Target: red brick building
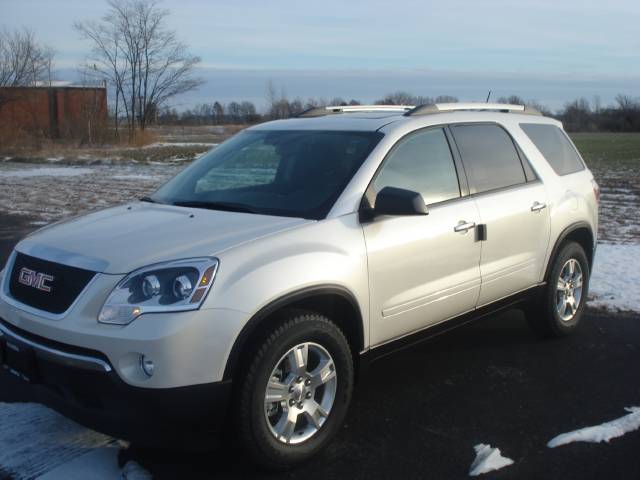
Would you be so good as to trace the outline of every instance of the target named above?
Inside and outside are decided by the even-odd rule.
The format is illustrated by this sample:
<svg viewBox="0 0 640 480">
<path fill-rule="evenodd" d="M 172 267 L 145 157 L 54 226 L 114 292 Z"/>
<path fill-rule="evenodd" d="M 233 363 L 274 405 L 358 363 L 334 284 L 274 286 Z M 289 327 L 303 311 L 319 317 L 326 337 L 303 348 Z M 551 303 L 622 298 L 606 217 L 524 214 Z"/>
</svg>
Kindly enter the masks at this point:
<svg viewBox="0 0 640 480">
<path fill-rule="evenodd" d="M 91 138 L 92 133 L 105 126 L 107 121 L 107 93 L 105 87 L 51 86 L 53 87 L 10 87 L 0 88 L 0 129 L 6 130 L 27 131 L 54 138 L 79 138 L 88 134 Z"/>
</svg>

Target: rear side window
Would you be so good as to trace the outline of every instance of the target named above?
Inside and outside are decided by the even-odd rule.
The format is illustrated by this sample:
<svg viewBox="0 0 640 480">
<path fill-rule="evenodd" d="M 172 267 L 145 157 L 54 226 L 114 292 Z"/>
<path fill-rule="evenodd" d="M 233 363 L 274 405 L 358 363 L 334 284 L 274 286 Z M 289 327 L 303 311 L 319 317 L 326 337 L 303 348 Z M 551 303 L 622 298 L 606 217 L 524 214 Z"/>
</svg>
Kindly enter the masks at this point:
<svg viewBox="0 0 640 480">
<path fill-rule="evenodd" d="M 390 186 L 419 192 L 427 205 L 460 197 L 459 184 L 454 162 L 446 136 L 443 130 L 439 128 L 420 131 L 401 140 L 394 148 L 385 162 L 380 172 L 374 181 L 373 186 L 376 194 L 384 188 Z"/>
<path fill-rule="evenodd" d="M 520 124 L 521 128 L 535 145 L 558 175 L 564 175 L 576 172 L 584 169 L 584 166 L 575 149 L 562 130 L 558 127 L 553 125 L 533 124 Z"/>
<path fill-rule="evenodd" d="M 511 138 L 504 129 L 497 125 L 487 124 L 479 124 L 475 125 L 456 125 L 451 127 L 467 173 L 476 193 L 479 193 L 525 183 L 526 179 L 523 167 L 513 142 Z"/>
</svg>

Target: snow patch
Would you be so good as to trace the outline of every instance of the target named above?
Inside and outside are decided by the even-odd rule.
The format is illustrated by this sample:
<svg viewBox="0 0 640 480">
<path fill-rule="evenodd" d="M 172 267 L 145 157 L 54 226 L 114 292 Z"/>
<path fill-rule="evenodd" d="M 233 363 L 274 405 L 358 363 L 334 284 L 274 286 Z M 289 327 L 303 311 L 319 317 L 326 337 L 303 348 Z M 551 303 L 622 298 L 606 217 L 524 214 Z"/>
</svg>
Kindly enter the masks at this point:
<svg viewBox="0 0 640 480">
<path fill-rule="evenodd" d="M 125 465 L 122 471 L 122 480 L 152 480 L 152 475 L 142 467 L 138 463 L 134 461 L 128 461 Z"/>
<path fill-rule="evenodd" d="M 155 180 L 162 179 L 165 177 L 157 175 L 141 174 L 124 174 L 120 175 L 115 175 L 110 178 L 120 180 Z"/>
<path fill-rule="evenodd" d="M 115 443 L 107 446 L 95 449 L 68 462 L 61 465 L 38 477 L 37 480 L 59 480 L 70 479 L 97 480 L 127 478 L 138 480 L 138 477 L 128 477 L 124 477 L 124 470 L 121 474 L 118 464 L 118 457 L 119 445 Z M 139 477 L 141 480 L 145 477 Z"/>
<path fill-rule="evenodd" d="M 60 167 L 55 168 L 39 168 L 19 170 L 14 170 L 0 171 L 0 177 L 40 177 L 44 176 L 49 177 L 70 177 L 84 175 L 92 173 L 92 169 L 86 168 Z"/>
<path fill-rule="evenodd" d="M 31 403 L 0 403 L 0 476 L 20 480 L 32 479 L 45 480 L 63 480 L 72 479 L 93 480 L 112 479 L 149 480 L 153 477 L 136 462 L 128 462 L 121 472 L 118 465 L 118 452 L 124 444 L 112 438 L 86 428 L 62 416 L 42 405 Z"/>
<path fill-rule="evenodd" d="M 107 447 L 115 442 L 112 438 L 89 430 L 41 405 L 32 403 L 0 403 L 0 471 L 5 472 L 15 479 L 35 478 L 76 459 L 92 451 Z"/>
<path fill-rule="evenodd" d="M 506 466 L 512 465 L 514 461 L 506 457 L 502 456 L 500 449 L 491 447 L 490 445 L 484 444 L 479 444 L 474 447 L 477 455 L 470 468 L 469 476 L 477 476 L 491 471 L 498 470 Z"/>
<path fill-rule="evenodd" d="M 559 435 L 548 442 L 547 447 L 553 448 L 575 442 L 586 442 L 595 443 L 608 442 L 614 438 L 620 437 L 627 433 L 640 429 L 640 407 L 630 407 L 625 409 L 629 413 L 624 416 L 597 426 L 587 427 L 577 430 Z"/>
<path fill-rule="evenodd" d="M 198 142 L 157 142 L 145 146 L 142 148 L 155 148 L 176 147 L 213 147 L 218 145 L 218 143 Z"/>
<path fill-rule="evenodd" d="M 640 312 L 640 244 L 624 245 L 598 244 L 590 284 L 590 296 L 589 305 L 614 310 L 631 310 Z"/>
</svg>

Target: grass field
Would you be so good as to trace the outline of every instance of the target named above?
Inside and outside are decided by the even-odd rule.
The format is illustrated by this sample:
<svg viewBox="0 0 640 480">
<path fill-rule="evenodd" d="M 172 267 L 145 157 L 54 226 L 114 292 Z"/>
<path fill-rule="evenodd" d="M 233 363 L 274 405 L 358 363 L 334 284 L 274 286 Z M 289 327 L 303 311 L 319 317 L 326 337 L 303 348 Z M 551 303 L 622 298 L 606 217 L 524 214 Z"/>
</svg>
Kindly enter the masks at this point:
<svg viewBox="0 0 640 480">
<path fill-rule="evenodd" d="M 640 133 L 572 133 L 570 136 L 582 154 L 585 160 L 591 165 L 592 163 L 597 164 L 601 162 L 622 161 L 635 161 L 637 165 L 640 160 Z"/>
</svg>

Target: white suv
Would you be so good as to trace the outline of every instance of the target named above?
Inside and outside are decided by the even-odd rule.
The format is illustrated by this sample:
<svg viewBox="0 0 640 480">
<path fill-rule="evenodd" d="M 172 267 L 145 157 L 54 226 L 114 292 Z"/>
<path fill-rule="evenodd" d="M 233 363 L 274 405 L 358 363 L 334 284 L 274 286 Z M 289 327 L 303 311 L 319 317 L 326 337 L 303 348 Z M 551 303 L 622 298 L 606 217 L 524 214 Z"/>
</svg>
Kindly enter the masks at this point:
<svg viewBox="0 0 640 480">
<path fill-rule="evenodd" d="M 231 431 L 256 461 L 267 468 L 284 468 L 299 463 L 319 451 L 339 429 L 346 414 L 357 372 L 373 359 L 467 321 L 507 307 L 523 306 L 533 327 L 544 335 L 566 335 L 577 327 L 584 307 L 596 243 L 599 191 L 596 183 L 559 122 L 519 106 L 496 104 L 442 104 L 417 107 L 333 107 L 313 109 L 294 119 L 266 123 L 247 129 L 193 163 L 148 198 L 46 227 L 19 242 L 1 276 L 0 321 L 2 362 L 6 370 L 32 383 L 39 400 L 83 423 L 116 436 L 156 445 L 169 436 L 174 443 L 203 447 Z"/>
</svg>

